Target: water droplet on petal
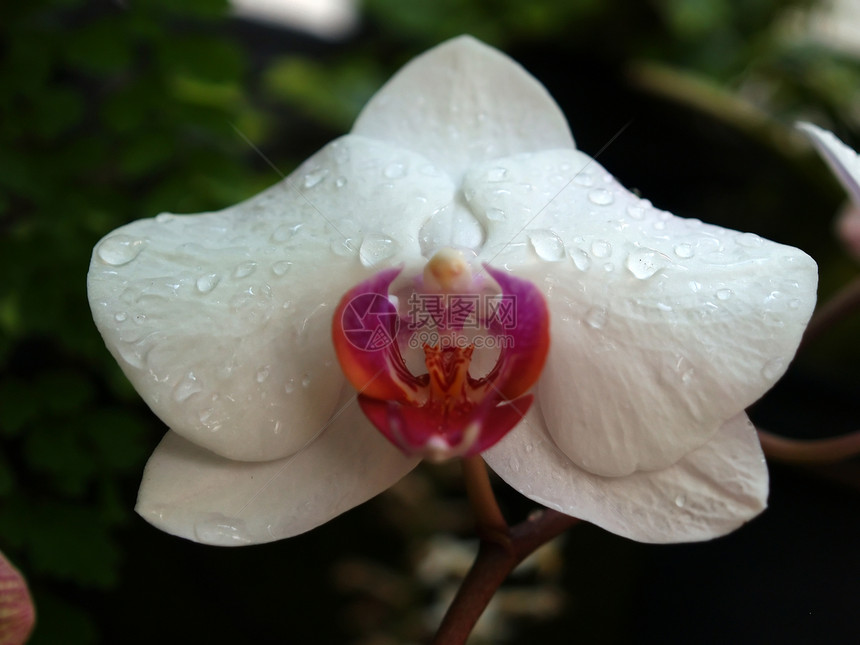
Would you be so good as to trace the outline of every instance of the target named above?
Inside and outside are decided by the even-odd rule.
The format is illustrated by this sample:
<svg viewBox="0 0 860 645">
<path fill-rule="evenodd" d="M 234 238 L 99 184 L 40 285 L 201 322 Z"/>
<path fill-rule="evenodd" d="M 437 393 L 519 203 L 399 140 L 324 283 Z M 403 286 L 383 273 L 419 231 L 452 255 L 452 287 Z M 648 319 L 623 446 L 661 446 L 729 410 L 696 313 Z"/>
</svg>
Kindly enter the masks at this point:
<svg viewBox="0 0 860 645">
<path fill-rule="evenodd" d="M 404 164 L 395 162 L 387 165 L 383 172 L 385 177 L 391 179 L 403 178 L 406 174 L 406 168 Z"/>
<path fill-rule="evenodd" d="M 329 171 L 327 168 L 323 168 L 311 172 L 305 175 L 304 180 L 304 188 L 311 188 L 320 184 L 327 175 Z"/>
<path fill-rule="evenodd" d="M 343 257 L 347 257 L 351 256 L 356 252 L 357 246 L 357 242 L 351 238 L 345 238 L 343 239 L 337 239 L 332 241 L 330 245 L 331 250 L 337 255 Z"/>
<path fill-rule="evenodd" d="M 131 237 L 126 235 L 118 234 L 105 239 L 99 244 L 96 253 L 100 260 L 109 265 L 114 266 L 122 266 L 132 261 L 138 256 L 145 246 L 145 241 L 141 239 Z"/>
<path fill-rule="evenodd" d="M 769 380 L 775 380 L 784 372 L 785 361 L 782 357 L 778 357 L 767 362 L 762 369 L 762 376 Z"/>
<path fill-rule="evenodd" d="M 118 322 L 123 322 L 127 320 L 127 313 L 125 312 L 117 312 L 114 317 L 115 321 Z"/>
<path fill-rule="evenodd" d="M 680 258 L 691 258 L 694 253 L 693 247 L 687 243 L 682 243 L 674 246 L 674 254 Z"/>
<path fill-rule="evenodd" d="M 612 248 L 610 243 L 602 240 L 597 240 L 592 243 L 591 248 L 591 252 L 594 257 L 600 258 L 604 258 L 609 256 L 612 252 Z"/>
<path fill-rule="evenodd" d="M 587 271 L 591 265 L 591 260 L 587 252 L 579 248 L 575 248 L 570 251 L 570 256 L 575 266 L 581 271 Z"/>
<path fill-rule="evenodd" d="M 253 541 L 247 534 L 244 524 L 240 520 L 217 514 L 213 515 L 196 523 L 194 527 L 195 536 L 202 543 L 226 546 L 230 545 L 249 544 Z"/>
<path fill-rule="evenodd" d="M 261 383 L 265 382 L 269 375 L 270 371 L 269 366 L 264 366 L 257 371 L 255 379 L 257 383 Z"/>
<path fill-rule="evenodd" d="M 612 203 L 614 199 L 613 194 L 608 190 L 601 188 L 590 190 L 587 197 L 593 204 L 600 205 L 608 205 Z"/>
<path fill-rule="evenodd" d="M 198 277 L 195 284 L 197 290 L 201 293 L 209 293 L 215 288 L 220 281 L 220 277 L 215 272 Z"/>
<path fill-rule="evenodd" d="M 727 288 L 723 288 L 716 291 L 716 297 L 720 300 L 725 301 L 732 297 L 733 291 Z"/>
<path fill-rule="evenodd" d="M 634 251 L 627 257 L 627 268 L 637 279 L 642 280 L 650 278 L 666 265 L 666 259 L 659 253 L 649 249 L 642 248 Z"/>
<path fill-rule="evenodd" d="M 272 265 L 271 269 L 273 274 L 279 277 L 285 275 L 289 271 L 292 266 L 292 262 L 288 261 L 278 261 Z"/>
<path fill-rule="evenodd" d="M 369 235 L 364 238 L 361 244 L 359 252 L 361 263 L 367 267 L 372 267 L 389 258 L 395 254 L 397 250 L 397 246 L 393 239 L 380 235 Z"/>
<path fill-rule="evenodd" d="M 233 274 L 234 277 L 239 279 L 244 278 L 249 276 L 255 271 L 257 266 L 256 262 L 251 261 L 243 263 L 236 267 Z"/>
<path fill-rule="evenodd" d="M 763 242 L 762 238 L 756 234 L 752 233 L 740 233 L 736 238 L 737 243 L 742 246 L 750 248 L 755 248 L 761 246 Z"/>
<path fill-rule="evenodd" d="M 304 373 L 301 382 L 303 387 L 306 388 L 310 386 L 311 382 L 311 378 L 309 373 Z"/>
<path fill-rule="evenodd" d="M 336 179 L 335 184 L 337 188 L 342 188 L 347 185 L 348 181 L 346 177 L 340 176 Z"/>
<path fill-rule="evenodd" d="M 675 505 L 679 508 L 683 508 L 685 506 L 686 502 L 686 497 L 682 494 L 680 494 L 676 496 L 674 501 Z"/>
<path fill-rule="evenodd" d="M 295 378 L 291 378 L 285 383 L 284 388 L 285 393 L 289 394 L 293 392 L 295 389 Z"/>
<path fill-rule="evenodd" d="M 593 185 L 593 179 L 588 171 L 583 170 L 575 175 L 573 179 L 573 183 L 585 187 L 589 187 Z"/>
<path fill-rule="evenodd" d="M 487 175 L 487 181 L 494 182 L 500 182 L 505 180 L 509 171 L 503 167 L 496 167 L 488 170 Z"/>
<path fill-rule="evenodd" d="M 565 250 L 563 241 L 557 234 L 549 230 L 536 230 L 529 232 L 528 238 L 537 256 L 546 261 L 556 262 L 563 259 Z"/>
<path fill-rule="evenodd" d="M 486 213 L 488 220 L 493 221 L 504 221 L 506 218 L 505 212 L 503 210 L 496 208 L 489 208 Z"/>
<path fill-rule="evenodd" d="M 607 320 L 608 312 L 607 308 L 602 306 L 596 306 L 598 307 L 593 307 L 588 310 L 585 315 L 585 320 L 588 325 L 595 329 L 600 329 L 604 327 Z"/>
<path fill-rule="evenodd" d="M 188 372 L 176 386 L 173 392 L 173 397 L 176 402 L 182 402 L 186 400 L 194 394 L 199 392 L 203 389 L 193 372 Z"/>
<path fill-rule="evenodd" d="M 644 209 L 638 206 L 628 206 L 627 211 L 628 215 L 633 219 L 637 220 L 641 220 L 644 215 Z"/>
</svg>

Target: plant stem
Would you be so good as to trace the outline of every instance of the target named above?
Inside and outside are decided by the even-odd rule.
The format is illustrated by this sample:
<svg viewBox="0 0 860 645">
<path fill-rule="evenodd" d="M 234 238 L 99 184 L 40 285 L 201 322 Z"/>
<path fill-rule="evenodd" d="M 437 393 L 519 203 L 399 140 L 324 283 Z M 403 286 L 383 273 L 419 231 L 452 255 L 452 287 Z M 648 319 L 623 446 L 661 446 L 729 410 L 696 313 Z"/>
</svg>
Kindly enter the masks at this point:
<svg viewBox="0 0 860 645">
<path fill-rule="evenodd" d="M 450 606 L 432 642 L 435 645 L 460 645 L 465 643 L 478 620 L 494 595 L 510 573 L 519 563 L 538 548 L 581 520 L 547 509 L 534 513 L 526 521 L 511 527 L 505 522 L 494 497 L 483 460 L 478 457 L 464 459 L 464 473 L 468 494 L 476 515 L 480 545 L 477 557 Z"/>
<path fill-rule="evenodd" d="M 856 278 L 840 290 L 836 295 L 823 305 L 815 313 L 811 319 L 803 336 L 798 353 L 835 325 L 860 308 L 860 278 Z"/>
<path fill-rule="evenodd" d="M 758 434 L 764 452 L 767 457 L 775 460 L 790 463 L 829 463 L 841 461 L 855 456 L 860 455 L 860 431 L 836 437 L 814 440 L 798 440 L 785 438 L 759 429 Z"/>
</svg>

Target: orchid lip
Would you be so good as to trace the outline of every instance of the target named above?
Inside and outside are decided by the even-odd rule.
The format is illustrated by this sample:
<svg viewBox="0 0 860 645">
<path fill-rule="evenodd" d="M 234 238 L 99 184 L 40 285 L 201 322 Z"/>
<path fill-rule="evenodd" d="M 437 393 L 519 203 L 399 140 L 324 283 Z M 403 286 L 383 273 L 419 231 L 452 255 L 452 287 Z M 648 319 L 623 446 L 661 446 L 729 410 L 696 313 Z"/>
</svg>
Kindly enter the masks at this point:
<svg viewBox="0 0 860 645">
<path fill-rule="evenodd" d="M 402 268 L 384 270 L 346 292 L 336 310 L 333 328 L 334 345 L 344 373 L 359 393 L 360 408 L 379 431 L 406 454 L 419 454 L 435 460 L 474 455 L 492 446 L 520 421 L 531 404 L 532 397 L 523 395 L 537 381 L 545 361 L 549 344 L 548 310 L 542 294 L 530 283 L 484 265 L 483 270 L 496 284 L 492 291 L 480 271 L 476 276 L 461 252 L 445 248 L 432 256 L 406 299 L 397 299 L 409 308 L 406 312 L 398 311 L 389 293 Z M 499 351 L 495 362 L 484 376 L 474 376 L 473 355 L 490 349 Z M 403 350 L 422 350 L 424 372 L 416 375 L 404 359 Z"/>
</svg>

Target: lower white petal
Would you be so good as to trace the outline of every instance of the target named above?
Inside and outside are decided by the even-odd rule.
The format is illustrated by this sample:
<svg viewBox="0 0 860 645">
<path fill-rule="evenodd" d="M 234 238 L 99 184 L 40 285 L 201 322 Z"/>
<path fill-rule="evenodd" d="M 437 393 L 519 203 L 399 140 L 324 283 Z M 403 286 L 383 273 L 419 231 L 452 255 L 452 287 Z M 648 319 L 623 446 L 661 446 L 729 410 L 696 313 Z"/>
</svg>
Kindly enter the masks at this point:
<svg viewBox="0 0 860 645">
<path fill-rule="evenodd" d="M 406 457 L 379 434 L 366 420 L 352 396 L 343 410 L 313 442 L 292 457 L 266 462 L 243 462 L 226 459 L 196 445 L 169 431 L 148 462 L 140 489 L 136 510 L 147 521 L 166 532 L 198 542 L 224 546 L 237 546 L 269 542 L 303 533 L 366 501 L 389 487 L 414 468 L 420 459 Z"/>
<path fill-rule="evenodd" d="M 545 506 L 588 521 L 616 534 L 641 542 L 660 543 L 701 541 L 727 534 L 765 509 L 768 490 L 768 476 L 763 454 L 753 427 L 746 415 L 742 413 L 727 421 L 708 443 L 687 455 L 677 463 L 660 471 L 642 472 L 615 478 L 591 474 L 577 467 L 558 449 L 547 433 L 536 405 L 523 423 L 483 455 L 488 464 L 510 485 L 527 497 Z"/>
</svg>

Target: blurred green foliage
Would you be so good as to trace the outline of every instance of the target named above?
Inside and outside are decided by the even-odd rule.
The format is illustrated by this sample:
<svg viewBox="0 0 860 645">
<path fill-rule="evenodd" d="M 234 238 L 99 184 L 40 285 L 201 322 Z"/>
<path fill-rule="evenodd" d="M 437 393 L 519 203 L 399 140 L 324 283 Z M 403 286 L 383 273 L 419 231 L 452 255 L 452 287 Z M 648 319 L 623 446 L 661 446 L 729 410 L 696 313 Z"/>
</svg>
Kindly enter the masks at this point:
<svg viewBox="0 0 860 645">
<path fill-rule="evenodd" d="M 398 66 L 419 52 L 451 36 L 467 32 L 526 59 L 584 126 L 574 133 L 594 153 L 631 115 L 624 110 L 648 96 L 652 118 L 684 121 L 678 140 L 695 131 L 705 145 L 741 137 L 741 150 L 756 149 L 741 170 L 747 183 L 721 185 L 719 170 L 705 174 L 715 194 L 702 193 L 692 177 L 685 190 L 667 190 L 662 206 L 722 217 L 740 228 L 770 227 L 793 196 L 782 187 L 802 175 L 809 217 L 798 230 L 797 218 L 784 218 L 772 232 L 815 252 L 822 265 L 825 294 L 857 272 L 854 264 L 837 253 L 822 222 L 841 200 L 841 192 L 813 155 L 800 156 L 783 129 L 778 143 L 766 132 L 773 124 L 744 121 L 732 107 L 735 100 L 788 123 L 801 116 L 814 116 L 854 144 L 860 144 L 858 59 L 785 35 L 785 12 L 810 2 L 705 0 L 599 1 L 511 0 L 365 1 L 363 30 L 347 42 L 326 45 L 285 33 L 275 50 L 263 56 L 250 38 L 238 38 L 227 16 L 227 0 L 92 2 L 80 0 L 36 0 L 0 4 L 0 546 L 29 576 L 41 621 L 32 643 L 94 643 L 102 637 L 98 609 L 123 582 L 135 491 L 145 460 L 164 430 L 133 393 L 95 331 L 86 302 L 85 276 L 92 247 L 100 237 L 125 222 L 166 211 L 191 212 L 220 208 L 245 198 L 278 178 L 249 142 L 286 172 L 325 141 L 346 131 L 365 101 Z M 665 85 L 637 72 L 642 62 L 664 71 Z M 703 119 L 717 120 L 716 134 L 701 134 Z M 646 172 L 635 175 L 643 191 L 651 195 Z M 835 342 L 832 352 L 844 361 L 845 345 Z M 659 140 L 667 159 L 674 143 Z"/>
</svg>

